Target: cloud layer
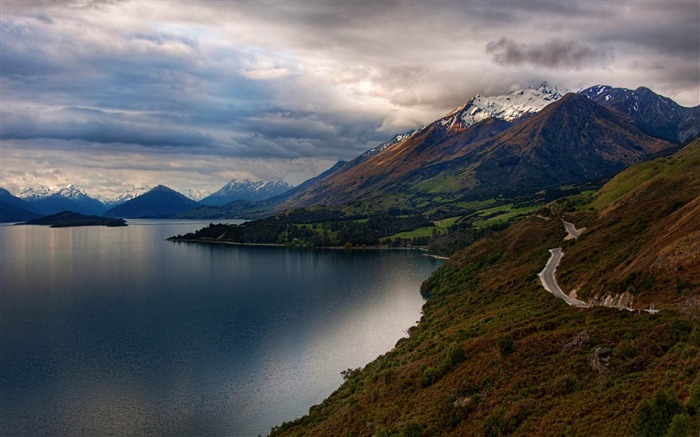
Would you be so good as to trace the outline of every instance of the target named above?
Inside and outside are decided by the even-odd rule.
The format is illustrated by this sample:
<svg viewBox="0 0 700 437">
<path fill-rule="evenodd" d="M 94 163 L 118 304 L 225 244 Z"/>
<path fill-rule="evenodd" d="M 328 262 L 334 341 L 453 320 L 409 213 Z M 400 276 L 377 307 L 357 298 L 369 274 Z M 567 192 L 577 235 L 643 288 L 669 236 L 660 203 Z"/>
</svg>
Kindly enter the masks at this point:
<svg viewBox="0 0 700 437">
<path fill-rule="evenodd" d="M 495 94 L 548 81 L 562 87 L 576 88 L 602 83 L 633 88 L 644 85 L 687 106 L 700 104 L 700 43 L 697 32 L 700 10 L 696 1 L 640 2 L 463 2 L 439 1 L 201 2 L 123 1 L 2 2 L 0 67 L 2 159 L 0 169 L 2 184 L 13 192 L 30 185 L 70 182 L 84 185 L 89 193 L 109 195 L 130 184 L 169 184 L 175 188 L 217 189 L 234 176 L 286 179 L 297 184 L 340 159 L 349 159 L 393 135 L 433 120 L 477 94 Z"/>
</svg>

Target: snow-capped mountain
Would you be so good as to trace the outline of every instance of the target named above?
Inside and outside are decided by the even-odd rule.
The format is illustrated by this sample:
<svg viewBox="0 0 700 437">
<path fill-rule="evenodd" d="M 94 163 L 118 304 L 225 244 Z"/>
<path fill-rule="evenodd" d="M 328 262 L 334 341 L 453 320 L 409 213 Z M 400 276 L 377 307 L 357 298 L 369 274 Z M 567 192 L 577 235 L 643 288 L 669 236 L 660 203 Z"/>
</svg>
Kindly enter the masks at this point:
<svg viewBox="0 0 700 437">
<path fill-rule="evenodd" d="M 203 189 L 186 188 L 182 190 L 182 194 L 191 199 L 197 201 L 199 201 L 211 194 L 211 190 Z"/>
<path fill-rule="evenodd" d="M 439 121 L 440 125 L 449 129 L 457 127 L 465 129 L 479 122 L 489 118 L 493 118 L 508 121 L 513 121 L 527 115 L 535 114 L 548 105 L 560 99 L 568 91 L 549 86 L 545 81 L 538 87 L 514 91 L 506 95 L 494 96 L 486 96 L 476 95 L 466 104 L 453 110 Z"/>
<path fill-rule="evenodd" d="M 390 140 L 383 143 L 378 146 L 371 149 L 361 154 L 359 157 L 362 160 L 377 154 L 381 152 L 387 148 L 404 140 L 408 138 L 417 131 L 413 130 L 409 130 L 409 131 L 399 134 L 395 136 Z"/>
<path fill-rule="evenodd" d="M 201 206 L 199 203 L 186 197 L 182 194 L 163 185 L 159 185 L 154 188 L 106 211 L 105 215 L 109 217 L 138 218 L 168 218 L 173 216 L 180 212 Z"/>
<path fill-rule="evenodd" d="M 18 197 L 32 204 L 34 208 L 44 214 L 53 214 L 67 210 L 87 214 L 99 214 L 104 212 L 105 208 L 102 202 L 93 197 L 89 196 L 83 188 L 71 184 L 66 185 L 53 188 L 44 186 L 37 188 L 26 188 Z"/>
<path fill-rule="evenodd" d="M 515 91 L 503 96 L 476 96 L 466 104 L 398 141 L 392 140 L 366 152 L 367 158 L 358 157 L 338 169 L 294 192 L 274 208 L 280 210 L 317 205 L 347 205 L 360 200 L 366 205 L 395 205 L 400 208 L 411 203 L 402 199 L 412 199 L 417 204 L 445 192 L 447 196 L 485 198 L 508 193 L 516 195 L 564 183 L 584 183 L 612 176 L 625 167 L 674 146 L 636 126 L 632 120 L 585 97 L 549 86 L 545 83 L 536 88 Z M 639 103 L 640 114 L 655 104 L 655 99 Z M 392 203 L 401 198 L 400 204 Z"/>
<path fill-rule="evenodd" d="M 106 207 L 108 209 L 126 202 L 147 192 L 153 188 L 150 185 L 136 186 L 131 185 L 133 186 L 125 192 L 118 196 L 113 198 L 100 199 Z"/>
<path fill-rule="evenodd" d="M 255 181 L 247 179 L 240 180 L 234 179 L 228 183 L 219 190 L 202 199 L 201 203 L 208 205 L 222 205 L 237 200 L 258 201 L 267 199 L 276 196 L 285 192 L 294 187 L 293 186 L 281 180 L 273 181 Z"/>
<path fill-rule="evenodd" d="M 66 185 L 53 188 L 46 186 L 41 186 L 37 188 L 26 188 L 18 197 L 26 200 L 39 199 L 54 196 L 77 199 L 84 197 L 89 197 L 83 188 L 75 186 L 71 184 Z"/>
<path fill-rule="evenodd" d="M 657 94 L 648 88 L 642 87 L 633 90 L 625 88 L 616 88 L 605 85 L 598 85 L 580 91 L 579 94 L 583 95 L 603 106 L 616 112 L 633 122 L 636 126 L 647 134 L 680 144 L 692 138 L 700 133 L 700 125 L 697 121 L 700 116 L 700 106 L 688 108 L 679 105 L 669 98 Z"/>
</svg>

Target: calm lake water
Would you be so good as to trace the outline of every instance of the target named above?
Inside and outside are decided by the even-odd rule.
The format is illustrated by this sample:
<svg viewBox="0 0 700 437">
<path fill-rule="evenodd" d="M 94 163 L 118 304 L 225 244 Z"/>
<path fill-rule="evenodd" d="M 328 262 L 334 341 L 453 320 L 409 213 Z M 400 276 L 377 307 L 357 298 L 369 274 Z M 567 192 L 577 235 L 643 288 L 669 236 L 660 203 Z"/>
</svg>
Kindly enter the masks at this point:
<svg viewBox="0 0 700 437">
<path fill-rule="evenodd" d="M 130 220 L 126 228 L 83 227 L 55 229 L 31 226 L 0 226 L 0 435 L 247 435 L 268 434 L 270 427 L 306 414 L 309 407 L 320 402 L 342 383 L 341 370 L 362 366 L 391 348 L 420 317 L 422 302 L 418 287 L 441 262 L 412 251 L 310 251 L 275 248 L 168 242 L 163 239 L 203 227 L 207 222 Z"/>
</svg>

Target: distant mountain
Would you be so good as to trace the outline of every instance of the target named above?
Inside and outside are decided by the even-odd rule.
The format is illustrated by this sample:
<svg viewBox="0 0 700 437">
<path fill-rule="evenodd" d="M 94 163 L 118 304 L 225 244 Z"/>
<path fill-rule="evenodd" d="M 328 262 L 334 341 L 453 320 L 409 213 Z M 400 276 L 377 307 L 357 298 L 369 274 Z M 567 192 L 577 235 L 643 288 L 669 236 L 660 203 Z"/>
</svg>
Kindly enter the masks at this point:
<svg viewBox="0 0 700 437">
<path fill-rule="evenodd" d="M 107 210 L 114 207 L 143 194 L 151 190 L 152 186 L 146 185 L 144 186 L 134 186 L 122 194 L 114 198 L 102 200 L 105 206 Z"/>
<path fill-rule="evenodd" d="M 211 190 L 202 189 L 187 188 L 183 190 L 182 194 L 191 199 L 199 202 L 211 194 Z"/>
<path fill-rule="evenodd" d="M 43 215 L 53 214 L 67 210 L 84 214 L 101 214 L 105 209 L 104 205 L 97 199 L 88 195 L 85 190 L 72 184 L 53 188 L 42 186 L 37 189 L 29 188 L 22 192 L 19 197 L 30 204 Z"/>
<path fill-rule="evenodd" d="M 180 212 L 200 206 L 200 204 L 169 188 L 162 185 L 159 185 L 149 191 L 108 210 L 104 215 L 110 217 L 137 218 L 168 218 L 173 216 Z"/>
<path fill-rule="evenodd" d="M 679 105 L 671 99 L 657 94 L 645 87 L 640 87 L 634 90 L 623 88 L 615 88 L 605 85 L 600 85 L 581 90 L 580 94 L 584 95 L 602 106 L 612 110 L 632 121 L 636 126 L 647 134 L 679 144 L 684 143 L 700 133 L 700 106 L 688 108 Z"/>
<path fill-rule="evenodd" d="M 485 104 L 491 108 L 498 108 L 498 117 L 489 117 L 470 125 L 474 115 L 479 113 L 472 104 L 475 100 L 368 157 L 359 157 L 324 178 L 315 181 L 277 205 L 276 210 L 315 205 L 345 205 L 355 202 L 363 202 L 363 208 L 384 209 L 395 207 L 415 208 L 419 205 L 435 204 L 435 197 L 442 203 L 468 199 L 483 199 L 505 195 L 519 195 L 565 184 L 589 182 L 612 176 L 624 168 L 663 150 L 673 148 L 673 144 L 651 136 L 636 127 L 629 119 L 616 111 L 609 110 L 582 96 L 570 93 L 564 97 L 531 89 L 491 99 L 495 102 L 508 102 L 508 96 L 521 97 L 532 104 L 525 111 L 519 99 L 514 107 Z M 553 101 L 538 112 L 532 112 L 546 99 Z M 511 119 L 511 114 L 522 114 L 520 118 Z"/>
<path fill-rule="evenodd" d="M 279 195 L 293 188 L 293 186 L 281 180 L 273 181 L 253 181 L 248 179 L 240 180 L 234 179 L 228 183 L 219 190 L 202 199 L 200 202 L 206 205 L 224 205 L 233 201 L 243 200 L 246 201 L 259 201 L 268 199 Z"/>
<path fill-rule="evenodd" d="M 6 189 L 0 188 L 0 222 L 4 223 L 11 222 L 20 222 L 41 217 L 40 213 L 34 209 L 33 205 L 13 195 L 8 191 Z"/>
</svg>

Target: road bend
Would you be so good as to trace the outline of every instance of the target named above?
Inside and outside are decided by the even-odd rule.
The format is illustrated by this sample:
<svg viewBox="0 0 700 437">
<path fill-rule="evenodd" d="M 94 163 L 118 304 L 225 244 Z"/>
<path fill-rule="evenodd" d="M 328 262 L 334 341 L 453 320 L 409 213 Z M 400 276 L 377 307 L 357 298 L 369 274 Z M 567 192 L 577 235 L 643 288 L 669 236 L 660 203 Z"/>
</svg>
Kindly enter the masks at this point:
<svg viewBox="0 0 700 437">
<path fill-rule="evenodd" d="M 568 235 L 570 239 L 577 239 L 581 234 L 583 229 L 579 230 L 577 230 L 574 224 L 569 222 L 565 221 L 562 219 L 563 224 Z"/>
<path fill-rule="evenodd" d="M 588 304 L 582 301 L 573 298 L 564 293 L 557 283 L 555 275 L 558 266 L 564 254 L 560 248 L 549 249 L 551 256 L 544 268 L 538 275 L 541 282 L 546 291 L 563 300 L 570 306 L 583 307 L 588 307 Z"/>
</svg>

